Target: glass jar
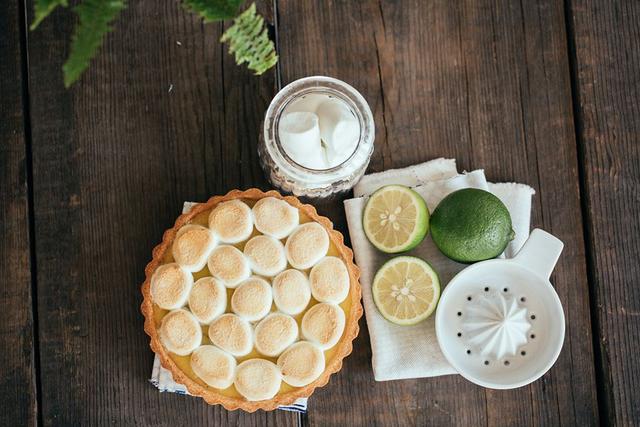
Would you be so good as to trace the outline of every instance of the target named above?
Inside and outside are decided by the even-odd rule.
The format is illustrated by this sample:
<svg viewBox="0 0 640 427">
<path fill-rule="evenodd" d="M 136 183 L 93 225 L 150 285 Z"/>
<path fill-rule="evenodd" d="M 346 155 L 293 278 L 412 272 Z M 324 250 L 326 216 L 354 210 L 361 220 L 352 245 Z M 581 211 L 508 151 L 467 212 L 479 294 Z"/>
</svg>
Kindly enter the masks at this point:
<svg viewBox="0 0 640 427">
<path fill-rule="evenodd" d="M 347 83 L 333 78 L 321 76 L 301 78 L 291 83 L 278 92 L 270 104 L 266 113 L 258 147 L 260 163 L 266 176 L 272 185 L 287 193 L 310 198 L 324 198 L 342 193 L 351 189 L 363 175 L 369 163 L 373 150 L 375 131 L 373 116 L 367 102 L 359 92 Z M 279 136 L 279 120 L 290 105 L 305 98 L 311 94 L 317 94 L 341 100 L 357 120 L 360 126 L 359 140 L 354 150 L 348 158 L 337 166 L 326 169 L 313 169 L 303 166 L 292 159 L 284 149 Z"/>
</svg>

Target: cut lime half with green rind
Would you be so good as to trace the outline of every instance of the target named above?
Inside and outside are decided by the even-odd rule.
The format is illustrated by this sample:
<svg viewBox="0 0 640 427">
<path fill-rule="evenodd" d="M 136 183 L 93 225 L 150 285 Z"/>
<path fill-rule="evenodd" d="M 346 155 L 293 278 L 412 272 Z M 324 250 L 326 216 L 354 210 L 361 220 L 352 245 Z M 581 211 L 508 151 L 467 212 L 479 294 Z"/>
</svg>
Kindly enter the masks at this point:
<svg viewBox="0 0 640 427">
<path fill-rule="evenodd" d="M 363 213 L 363 229 L 369 241 L 378 249 L 386 253 L 395 253 L 404 252 L 412 249 L 422 242 L 429 229 L 429 211 L 423 198 L 416 191 L 401 185 L 388 185 L 379 189 L 370 196 Z"/>
<path fill-rule="evenodd" d="M 399 256 L 387 261 L 377 272 L 372 283 L 372 293 L 375 305 L 382 316 L 387 320 L 398 325 L 413 325 L 425 320 L 435 311 L 441 292 L 439 277 L 435 270 L 425 261 L 419 258 L 410 256 Z"/>
</svg>

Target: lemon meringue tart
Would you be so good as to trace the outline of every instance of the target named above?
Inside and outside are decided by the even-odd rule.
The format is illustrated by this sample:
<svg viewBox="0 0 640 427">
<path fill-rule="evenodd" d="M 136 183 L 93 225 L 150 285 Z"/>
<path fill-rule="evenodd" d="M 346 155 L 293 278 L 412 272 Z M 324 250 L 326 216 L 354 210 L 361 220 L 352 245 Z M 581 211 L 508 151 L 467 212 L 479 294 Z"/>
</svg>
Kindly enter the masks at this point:
<svg viewBox="0 0 640 427">
<path fill-rule="evenodd" d="M 303 204 L 295 197 L 252 189 L 244 191 L 234 190 L 224 196 L 213 197 L 204 203 L 195 204 L 189 212 L 178 217 L 174 226 L 165 232 L 162 243 L 153 250 L 153 258 L 145 269 L 146 279 L 142 286 L 144 325 L 152 350 L 157 353 L 164 368 L 170 371 L 175 381 L 184 385 L 190 394 L 201 397 L 210 404 L 220 404 L 230 410 L 271 410 L 311 395 L 316 388 L 326 385 L 331 375 L 342 368 L 342 361 L 352 350 L 352 342 L 358 334 L 358 321 L 362 314 L 359 272 L 353 261 L 352 251 L 344 245 L 342 236 L 327 218 L 320 216 L 311 205 Z"/>
</svg>

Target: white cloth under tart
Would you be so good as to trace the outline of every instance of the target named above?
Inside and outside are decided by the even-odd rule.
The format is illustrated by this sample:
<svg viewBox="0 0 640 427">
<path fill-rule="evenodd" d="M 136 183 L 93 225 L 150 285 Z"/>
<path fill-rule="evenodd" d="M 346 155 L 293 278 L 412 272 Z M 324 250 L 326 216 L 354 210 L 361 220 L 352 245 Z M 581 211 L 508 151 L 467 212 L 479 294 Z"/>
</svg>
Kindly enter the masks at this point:
<svg viewBox="0 0 640 427">
<path fill-rule="evenodd" d="M 325 369 L 325 359 L 323 351 L 316 345 L 307 341 L 299 341 L 286 349 L 280 356 L 277 361 L 277 365 L 280 367 L 283 379 L 286 383 L 294 387 L 302 387 L 308 385 L 319 377 Z"/>
<path fill-rule="evenodd" d="M 315 222 L 310 222 L 301 225 L 296 228 L 288 238 L 285 245 L 285 249 L 287 258 L 292 267 L 304 270 L 312 267 L 327 254 L 330 242 L 329 237 L 325 229 L 319 224 Z"/>
<path fill-rule="evenodd" d="M 209 229 L 218 237 L 221 242 L 226 243 L 233 244 L 241 242 L 249 238 L 253 230 L 253 216 L 250 206 L 239 200 L 232 200 L 230 201 L 221 203 L 212 210 L 209 216 Z"/>
<path fill-rule="evenodd" d="M 268 235 L 277 239 L 282 239 L 288 236 L 295 228 L 299 223 L 299 214 L 298 210 L 285 201 L 272 197 L 266 197 L 256 202 L 252 210 L 253 212 L 256 229 L 265 235 Z"/>
<path fill-rule="evenodd" d="M 345 315 L 342 309 L 336 305 L 324 303 L 319 303 L 310 308 L 304 315 L 301 324 L 301 328 L 302 336 L 307 340 L 316 344 L 323 350 L 329 349 L 336 345 L 342 335 L 345 325 Z"/>
<path fill-rule="evenodd" d="M 163 317 L 159 331 L 159 336 L 162 343 L 169 351 L 181 356 L 187 356 L 196 349 L 202 343 L 202 331 L 198 320 L 189 311 L 182 309 L 178 309 L 170 312 Z"/>
<path fill-rule="evenodd" d="M 240 284 L 235 290 L 231 299 L 231 307 L 233 312 L 239 316 L 251 322 L 259 320 L 266 316 L 270 311 L 272 304 L 272 290 L 270 284 L 265 280 L 257 276 L 253 276 Z"/>
<path fill-rule="evenodd" d="M 215 248 L 211 253 L 208 259 L 208 267 L 211 275 L 222 281 L 227 288 L 235 288 L 241 282 L 249 277 L 251 273 L 249 262 L 241 251 L 234 246 L 226 245 L 222 245 Z"/>
<path fill-rule="evenodd" d="M 191 272 L 196 272 L 202 270 L 207 263 L 207 259 L 210 253 L 216 245 L 216 237 L 209 229 L 203 226 L 194 224 L 188 224 L 179 229 L 172 245 L 172 254 L 176 262 L 184 269 Z"/>
<path fill-rule="evenodd" d="M 282 378 L 279 367 L 273 363 L 264 359 L 249 359 L 239 364 L 236 370 L 236 377 L 234 383 L 237 391 L 249 401 L 254 401 L 270 399 L 276 395 L 280 388 Z"/>
<path fill-rule="evenodd" d="M 231 386 L 235 377 L 235 372 L 237 364 L 236 359 L 228 353 L 212 345 L 204 345 L 199 347 L 191 354 L 190 365 L 194 373 L 209 386 L 221 389 L 225 389 Z"/>
<path fill-rule="evenodd" d="M 273 279 L 272 284 L 273 299 L 277 308 L 284 313 L 291 315 L 296 315 L 302 312 L 308 306 L 311 296 L 311 292 L 309 282 L 306 276 L 298 270 L 293 269 L 289 269 L 280 273 Z"/>
<path fill-rule="evenodd" d="M 226 313 L 217 318 L 209 325 L 208 332 L 209 339 L 214 345 L 236 357 L 240 357 L 245 356 L 251 352 L 253 348 L 253 331 L 249 322 L 232 313 Z"/>
<path fill-rule="evenodd" d="M 193 276 L 176 263 L 169 263 L 158 267 L 151 278 L 150 285 L 150 291 L 153 302 L 161 308 L 168 310 L 176 309 L 185 305 L 193 284 Z"/>
<path fill-rule="evenodd" d="M 248 240 L 245 245 L 244 249 L 244 253 L 247 258 L 254 273 L 268 277 L 274 276 L 284 270 L 287 265 L 287 261 L 283 244 L 275 238 L 264 235 L 258 235 Z"/>
<path fill-rule="evenodd" d="M 203 324 L 208 324 L 225 312 L 227 303 L 227 293 L 226 289 L 222 283 L 211 276 L 207 276 L 196 281 L 191 290 L 188 301 L 189 308 L 194 316 Z"/>
<path fill-rule="evenodd" d="M 327 256 L 320 260 L 311 270 L 309 276 L 311 291 L 314 298 L 320 302 L 339 304 L 347 298 L 349 292 L 350 280 L 349 273 L 345 264 L 340 258 L 332 256 Z"/>
<path fill-rule="evenodd" d="M 269 314 L 256 325 L 254 333 L 255 343 L 255 348 L 262 354 L 269 357 L 277 357 L 288 347 L 296 341 L 298 337 L 298 325 L 294 318 L 286 314 L 277 312 Z"/>
</svg>

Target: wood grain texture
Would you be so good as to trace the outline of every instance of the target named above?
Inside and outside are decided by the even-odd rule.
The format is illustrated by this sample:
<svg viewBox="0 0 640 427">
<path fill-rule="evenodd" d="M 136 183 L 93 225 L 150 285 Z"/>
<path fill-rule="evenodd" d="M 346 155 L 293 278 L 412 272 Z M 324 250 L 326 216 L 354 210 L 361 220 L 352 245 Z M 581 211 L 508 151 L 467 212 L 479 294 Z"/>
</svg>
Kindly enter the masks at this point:
<svg viewBox="0 0 640 427">
<path fill-rule="evenodd" d="M 602 419 L 613 425 L 640 425 L 640 419 L 640 360 L 637 355 L 640 344 L 640 271 L 637 261 L 640 257 L 640 194 L 638 189 L 640 182 L 640 21 L 640 3 L 630 1 L 595 2 L 571 0 L 569 4 L 570 22 L 574 38 L 572 49 L 576 91 L 577 122 L 579 131 L 580 157 L 583 173 L 584 205 L 588 225 L 586 235 L 591 261 L 590 278 L 594 300 L 592 304 L 597 336 L 595 340 Z"/>
<path fill-rule="evenodd" d="M 0 399 L 3 408 L 0 412 L 0 425 L 37 425 L 37 399 L 34 351 L 30 261 L 30 250 L 28 194 L 28 167 L 25 131 L 24 103 L 23 94 L 20 11 L 19 2 L 7 1 L 0 4 L 0 117 L 0 306 L 4 315 L 0 324 Z"/>
<path fill-rule="evenodd" d="M 475 386 L 456 376 L 416 380 L 374 383 L 371 371 L 369 342 L 364 330 L 342 372 L 312 398 L 307 421 L 312 425 L 421 425 L 428 424 L 551 425 L 563 424 L 592 425 L 598 422 L 584 247 L 580 209 L 576 145 L 574 133 L 563 5 L 549 1 L 523 2 L 394 2 L 390 1 L 334 2 L 280 0 L 278 4 L 281 65 L 283 84 L 305 75 L 324 74 L 343 79 L 361 91 L 372 107 L 376 121 L 376 150 L 369 170 L 374 171 L 405 166 L 441 156 L 457 158 L 460 169 L 484 168 L 489 180 L 526 182 L 538 190 L 534 201 L 533 224 L 554 233 L 565 242 L 565 250 L 552 278 L 564 305 L 568 329 L 563 352 L 553 369 L 533 385 L 512 391 L 490 391 Z M 340 204 L 324 208 L 341 228 L 345 225 Z"/>
<path fill-rule="evenodd" d="M 34 197 L 38 268 L 38 307 L 41 327 L 39 336 L 42 362 L 42 417 L 44 425 L 296 425 L 298 415 L 280 411 L 255 413 L 229 412 L 191 397 L 159 392 L 148 382 L 153 358 L 139 309 L 144 268 L 163 233 L 181 212 L 183 201 L 198 201 L 237 187 L 265 186 L 256 159 L 257 128 L 274 88 L 274 71 L 256 79 L 245 69 L 236 66 L 218 42 L 223 26 L 205 24 L 184 10 L 178 1 L 161 2 L 145 0 L 129 3 L 87 74 L 68 92 L 62 86 L 61 64 L 67 54 L 73 19 L 64 9 L 56 12 L 30 36 L 29 52 L 32 107 Z"/>
</svg>

